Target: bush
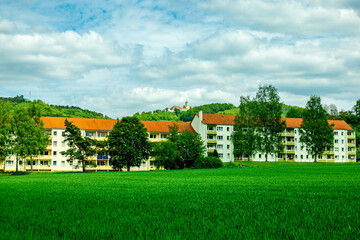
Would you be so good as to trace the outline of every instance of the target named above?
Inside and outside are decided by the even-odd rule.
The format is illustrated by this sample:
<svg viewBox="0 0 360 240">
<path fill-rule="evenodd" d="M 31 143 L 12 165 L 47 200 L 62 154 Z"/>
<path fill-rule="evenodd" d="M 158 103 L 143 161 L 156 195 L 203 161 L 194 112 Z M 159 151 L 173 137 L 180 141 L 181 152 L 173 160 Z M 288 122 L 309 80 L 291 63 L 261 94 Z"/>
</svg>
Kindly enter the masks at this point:
<svg viewBox="0 0 360 240">
<path fill-rule="evenodd" d="M 221 168 L 223 165 L 222 161 L 217 157 L 214 157 L 209 156 L 201 158 L 195 163 L 195 168 L 200 168 L 198 169 L 205 168 Z"/>
</svg>

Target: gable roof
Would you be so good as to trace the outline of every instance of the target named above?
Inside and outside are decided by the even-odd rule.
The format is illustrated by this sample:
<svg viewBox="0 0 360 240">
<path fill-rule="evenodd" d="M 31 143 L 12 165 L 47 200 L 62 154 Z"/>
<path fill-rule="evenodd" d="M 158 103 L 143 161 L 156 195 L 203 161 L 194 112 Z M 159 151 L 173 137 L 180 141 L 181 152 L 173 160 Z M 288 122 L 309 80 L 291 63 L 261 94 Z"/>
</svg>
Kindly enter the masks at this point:
<svg viewBox="0 0 360 240">
<path fill-rule="evenodd" d="M 232 115 L 212 114 L 207 114 L 203 113 L 203 118 L 202 123 L 212 125 L 234 125 L 235 123 L 235 119 L 236 115 Z M 342 130 L 353 130 L 345 121 L 341 120 L 328 120 L 329 124 L 334 124 L 333 129 Z M 300 118 L 281 118 L 286 121 L 286 127 L 289 128 L 299 128 L 301 127 L 302 119 Z M 199 114 L 196 115 L 199 116 Z"/>
<path fill-rule="evenodd" d="M 110 131 L 112 130 L 114 125 L 117 120 L 113 119 L 98 119 L 76 118 L 54 117 L 41 117 L 41 119 L 44 123 L 44 127 L 47 129 L 65 129 L 64 123 L 66 118 L 81 129 L 85 130 Z M 179 131 L 183 131 L 187 130 L 190 131 L 195 132 L 190 123 L 178 122 L 171 122 L 149 121 L 141 121 L 145 126 L 148 132 L 154 132 L 169 133 L 169 126 L 175 123 L 179 126 Z"/>
</svg>

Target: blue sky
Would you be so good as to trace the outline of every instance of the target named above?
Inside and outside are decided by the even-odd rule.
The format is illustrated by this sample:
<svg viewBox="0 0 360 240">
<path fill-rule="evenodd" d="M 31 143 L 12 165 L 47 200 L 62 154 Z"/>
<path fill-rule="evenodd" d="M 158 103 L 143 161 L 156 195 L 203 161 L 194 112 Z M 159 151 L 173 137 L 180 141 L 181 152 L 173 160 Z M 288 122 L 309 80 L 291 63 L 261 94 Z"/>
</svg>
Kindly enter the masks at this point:
<svg viewBox="0 0 360 240">
<path fill-rule="evenodd" d="M 324 104 L 335 104 L 339 109 L 350 110 L 359 98 L 360 80 L 360 2 L 356 0 L 267 0 L 151 1 L 118 1 L 20 0 L 2 0 L 0 7 L 0 96 L 28 95 L 31 90 L 32 97 L 53 104 L 74 105 L 104 113 L 112 117 L 120 117 L 138 112 L 159 109 L 174 105 L 182 105 L 187 98 L 192 106 L 216 102 L 230 102 L 237 105 L 241 95 L 255 95 L 259 84 L 271 84 L 277 87 L 282 101 L 287 104 L 304 106 L 311 95 L 320 95 Z"/>
</svg>

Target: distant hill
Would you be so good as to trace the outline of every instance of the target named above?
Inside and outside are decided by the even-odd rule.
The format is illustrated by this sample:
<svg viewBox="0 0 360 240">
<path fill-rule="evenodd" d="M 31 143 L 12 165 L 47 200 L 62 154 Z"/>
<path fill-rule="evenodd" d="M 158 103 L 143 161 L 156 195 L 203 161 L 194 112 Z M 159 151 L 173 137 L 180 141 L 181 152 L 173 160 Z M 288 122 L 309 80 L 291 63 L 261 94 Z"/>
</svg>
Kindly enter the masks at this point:
<svg viewBox="0 0 360 240">
<path fill-rule="evenodd" d="M 107 116 L 97 112 L 89 110 L 74 106 L 51 105 L 45 103 L 40 100 L 34 100 L 41 110 L 41 116 L 60 117 L 64 117 L 87 118 L 110 119 Z M 30 104 L 31 100 L 25 99 L 22 95 L 20 96 L 6 98 L 4 97 L 0 97 L 0 101 L 6 101 L 11 102 L 14 108 L 18 105 L 25 105 Z"/>
</svg>

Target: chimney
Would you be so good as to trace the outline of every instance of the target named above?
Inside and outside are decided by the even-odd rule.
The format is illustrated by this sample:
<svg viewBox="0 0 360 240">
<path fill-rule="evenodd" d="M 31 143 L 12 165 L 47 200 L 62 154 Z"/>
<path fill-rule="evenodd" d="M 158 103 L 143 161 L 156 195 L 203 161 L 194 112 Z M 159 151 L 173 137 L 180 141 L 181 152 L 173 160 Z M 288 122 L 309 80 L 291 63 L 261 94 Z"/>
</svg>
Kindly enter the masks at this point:
<svg viewBox="0 0 360 240">
<path fill-rule="evenodd" d="M 199 116 L 201 122 L 203 119 L 203 114 L 202 110 L 199 111 Z"/>
</svg>

